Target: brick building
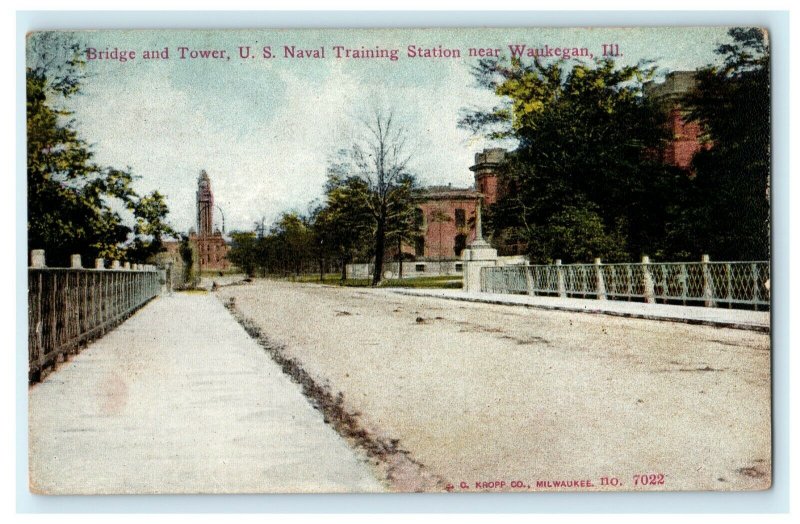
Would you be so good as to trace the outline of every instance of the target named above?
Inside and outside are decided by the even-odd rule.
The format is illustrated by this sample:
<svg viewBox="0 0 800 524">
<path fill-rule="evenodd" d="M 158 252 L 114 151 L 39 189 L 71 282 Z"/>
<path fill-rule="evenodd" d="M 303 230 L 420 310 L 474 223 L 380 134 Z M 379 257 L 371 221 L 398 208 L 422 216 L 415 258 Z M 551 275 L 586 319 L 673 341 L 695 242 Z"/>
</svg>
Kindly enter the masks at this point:
<svg viewBox="0 0 800 524">
<path fill-rule="evenodd" d="M 198 187 L 196 195 L 197 213 L 197 232 L 190 232 L 189 239 L 195 250 L 199 271 L 225 271 L 231 268 L 227 258 L 227 254 L 229 250 L 229 246 L 220 230 L 214 227 L 214 197 L 209 177 L 205 171 L 201 171 L 198 181 Z"/>
<path fill-rule="evenodd" d="M 189 230 L 189 241 L 193 249 L 196 267 L 197 271 L 228 271 L 232 266 L 227 259 L 227 255 L 230 248 L 227 241 L 219 229 L 214 227 L 214 197 L 209 177 L 205 171 L 201 171 L 198 180 L 198 188 L 196 194 L 196 227 Z M 180 253 L 180 241 L 176 240 L 164 241 L 166 253 L 163 258 L 175 265 L 182 264 Z"/>
<path fill-rule="evenodd" d="M 645 94 L 659 100 L 668 114 L 668 123 L 671 139 L 661 153 L 664 162 L 686 170 L 690 170 L 692 160 L 695 154 L 701 150 L 711 145 L 702 141 L 703 130 L 697 122 L 687 122 L 687 112 L 681 103 L 681 98 L 692 90 L 696 84 L 695 73 L 691 71 L 677 71 L 667 74 L 664 82 L 660 83 L 651 82 L 645 85 Z"/>
<path fill-rule="evenodd" d="M 483 197 L 484 206 L 496 202 L 499 193 L 498 178 L 505 156 L 505 150 L 494 148 L 475 154 L 475 164 L 469 168 L 475 175 L 475 186 L 466 188 L 455 188 L 451 186 L 431 186 L 426 188 L 417 206 L 417 221 L 421 234 L 413 245 L 403 245 L 402 250 L 405 258 L 420 261 L 450 261 L 459 260 L 462 252 L 475 238 L 475 228 L 479 199 Z M 389 260 L 395 260 L 398 254 L 395 247 L 389 254 Z"/>
</svg>

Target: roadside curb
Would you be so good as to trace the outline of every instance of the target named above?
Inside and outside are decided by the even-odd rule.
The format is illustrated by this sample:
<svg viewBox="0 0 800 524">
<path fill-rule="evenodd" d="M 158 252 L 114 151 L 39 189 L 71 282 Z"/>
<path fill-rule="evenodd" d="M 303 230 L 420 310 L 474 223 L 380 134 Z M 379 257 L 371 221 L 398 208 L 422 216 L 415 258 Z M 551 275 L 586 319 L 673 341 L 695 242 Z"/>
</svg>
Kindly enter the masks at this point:
<svg viewBox="0 0 800 524">
<path fill-rule="evenodd" d="M 473 295 L 436 293 L 409 289 L 396 288 L 385 290 L 392 293 L 410 296 L 415 296 L 486 304 L 523 307 L 533 309 L 607 315 L 619 317 L 671 322 L 746 330 L 766 333 L 770 333 L 770 324 L 765 325 L 761 323 L 735 320 L 725 320 L 704 318 L 671 316 L 657 313 L 622 311 L 597 307 L 597 301 L 591 300 L 586 300 L 587 304 L 580 307 L 562 304 L 529 303 L 498 298 L 497 295 L 488 295 L 484 297 L 478 297 Z"/>
</svg>

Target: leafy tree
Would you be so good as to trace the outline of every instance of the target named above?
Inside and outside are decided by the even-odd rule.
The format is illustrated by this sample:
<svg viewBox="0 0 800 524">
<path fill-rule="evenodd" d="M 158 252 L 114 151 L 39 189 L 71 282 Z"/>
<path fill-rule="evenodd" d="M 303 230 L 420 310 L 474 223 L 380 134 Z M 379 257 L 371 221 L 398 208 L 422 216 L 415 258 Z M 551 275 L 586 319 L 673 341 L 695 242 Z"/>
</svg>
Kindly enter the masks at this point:
<svg viewBox="0 0 800 524">
<path fill-rule="evenodd" d="M 66 99 L 78 93 L 84 77 L 78 44 L 71 36 L 55 32 L 40 32 L 29 36 L 26 76 L 28 227 L 29 249 L 45 249 L 50 265 L 67 265 L 70 254 L 77 253 L 89 260 L 100 257 L 122 260 L 127 257 L 125 244 L 134 232 L 127 258 L 143 259 L 160 248 L 160 236 L 171 231 L 164 222 L 167 209 L 162 197 L 156 193 L 138 199 L 131 186 L 134 176 L 128 171 L 97 165 L 88 144 L 80 137 L 70 112 L 63 107 Z M 117 209 L 126 208 L 133 212 L 136 223 L 133 229 L 125 224 Z"/>
<path fill-rule="evenodd" d="M 259 259 L 258 254 L 258 245 L 259 240 L 254 232 L 234 232 L 231 234 L 232 244 L 227 256 L 229 262 L 237 266 L 249 277 L 255 276 L 255 271 L 258 266 Z"/>
<path fill-rule="evenodd" d="M 281 257 L 278 261 L 280 270 L 289 273 L 293 273 L 299 276 L 304 270 L 306 261 L 313 260 L 314 248 L 314 236 L 308 218 L 303 216 L 296 212 L 284 212 L 270 230 L 269 237 L 271 249 Z"/>
<path fill-rule="evenodd" d="M 711 147 L 696 153 L 693 163 L 695 176 L 691 182 L 687 205 L 676 228 L 687 240 L 687 249 L 695 254 L 706 253 L 719 260 L 762 260 L 770 257 L 770 212 L 769 193 L 770 171 L 770 55 L 765 33 L 760 28 L 733 28 L 729 32 L 733 42 L 719 46 L 716 52 L 724 58 L 724 64 L 717 66 L 708 66 L 697 71 L 695 88 L 683 101 L 690 111 L 689 118 L 700 123 L 707 133 L 706 139 Z"/>
<path fill-rule="evenodd" d="M 359 195 L 370 214 L 373 230 L 373 251 L 375 263 L 372 281 L 373 286 L 379 285 L 383 277 L 383 266 L 386 252 L 392 235 L 399 235 L 404 224 L 412 224 L 404 218 L 414 214 L 414 194 L 418 187 L 417 179 L 410 173 L 408 166 L 412 158 L 406 147 L 406 134 L 392 112 L 375 111 L 368 120 L 363 121 L 364 135 L 346 152 L 349 162 L 345 164 L 348 172 L 362 181 L 365 190 Z"/>
<path fill-rule="evenodd" d="M 399 271 L 399 277 L 402 278 L 403 272 L 403 257 L 402 248 L 403 244 L 414 245 L 416 239 L 421 233 L 420 229 L 421 225 L 418 219 L 417 213 L 418 209 L 415 204 L 421 196 L 421 190 L 415 177 L 411 175 L 402 176 L 397 185 L 394 196 L 391 200 L 387 216 L 387 244 L 396 246 Z"/>
<path fill-rule="evenodd" d="M 156 190 L 148 194 L 138 198 L 129 203 L 129 208 L 132 212 L 135 220 L 133 231 L 135 236 L 128 246 L 126 252 L 126 257 L 135 260 L 150 260 L 158 253 L 164 250 L 163 241 L 164 236 L 173 236 L 177 234 L 165 220 L 168 213 L 168 208 L 163 195 Z"/>
<path fill-rule="evenodd" d="M 196 285 L 200 278 L 195 273 L 194 269 L 196 257 L 195 256 L 194 250 L 187 236 L 183 235 L 179 247 L 179 254 L 181 258 L 183 266 L 183 272 L 182 279 L 184 284 L 192 287 Z"/>
<path fill-rule="evenodd" d="M 315 214 L 313 222 L 316 235 L 326 252 L 337 259 L 341 266 L 341 280 L 346 280 L 346 265 L 359 255 L 365 254 L 365 246 L 369 246 L 372 232 L 372 224 L 370 211 L 367 205 L 367 185 L 361 178 L 347 175 L 345 166 L 341 164 L 334 164 L 329 167 L 325 191 L 324 203 Z"/>
<path fill-rule="evenodd" d="M 674 183 L 679 174 L 660 162 L 657 154 L 666 139 L 663 112 L 643 94 L 642 82 L 652 77 L 654 69 L 646 65 L 618 67 L 610 60 L 568 66 L 563 62 L 544 63 L 538 60 L 525 64 L 517 60 L 481 60 L 474 71 L 478 84 L 494 91 L 502 100 L 494 109 L 465 112 L 459 124 L 493 139 L 515 139 L 519 146 L 509 157 L 504 183 L 505 195 L 488 213 L 487 227 L 495 238 L 502 238 L 510 244 L 525 243 L 532 261 L 548 262 L 558 258 L 568 261 L 588 261 L 595 257 L 612 260 L 624 260 L 658 251 L 668 223 Z"/>
</svg>

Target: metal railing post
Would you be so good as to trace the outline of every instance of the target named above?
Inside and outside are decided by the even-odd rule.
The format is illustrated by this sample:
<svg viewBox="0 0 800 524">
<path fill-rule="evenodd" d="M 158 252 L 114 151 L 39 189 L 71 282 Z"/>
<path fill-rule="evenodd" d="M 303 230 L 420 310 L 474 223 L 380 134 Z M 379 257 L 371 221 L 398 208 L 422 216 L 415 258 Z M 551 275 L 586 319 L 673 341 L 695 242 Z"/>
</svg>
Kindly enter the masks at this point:
<svg viewBox="0 0 800 524">
<path fill-rule="evenodd" d="M 644 291 L 644 298 L 647 303 L 655 303 L 655 295 L 654 282 L 649 267 L 650 261 L 649 256 L 642 256 L 642 263 L 643 283 Z"/>
<path fill-rule="evenodd" d="M 714 288 L 709 266 L 710 258 L 708 254 L 704 254 L 701 258 L 703 281 L 703 293 L 704 305 L 707 307 L 715 307 L 716 305 L 714 298 Z"/>
<path fill-rule="evenodd" d="M 601 258 L 597 257 L 594 262 L 595 266 L 596 278 L 596 282 L 597 300 L 607 300 L 607 295 L 604 277 L 603 273 L 602 264 Z"/>
<path fill-rule="evenodd" d="M 558 296 L 562 298 L 566 298 L 566 288 L 565 277 L 562 266 L 562 259 L 556 259 L 555 262 L 557 277 L 557 286 Z"/>
</svg>

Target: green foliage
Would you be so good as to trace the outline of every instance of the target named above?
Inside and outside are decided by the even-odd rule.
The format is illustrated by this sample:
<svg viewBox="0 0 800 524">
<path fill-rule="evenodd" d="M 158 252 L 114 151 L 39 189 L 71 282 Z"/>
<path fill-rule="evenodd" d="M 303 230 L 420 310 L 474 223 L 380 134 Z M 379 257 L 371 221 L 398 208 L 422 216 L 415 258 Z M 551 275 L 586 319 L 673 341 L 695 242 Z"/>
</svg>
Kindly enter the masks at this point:
<svg viewBox="0 0 800 524">
<path fill-rule="evenodd" d="M 348 174 L 344 165 L 334 164 L 329 167 L 324 199 L 324 204 L 317 209 L 313 218 L 313 228 L 323 250 L 329 256 L 338 260 L 342 267 L 357 257 L 366 256 L 369 251 L 372 232 L 372 216 L 367 204 L 368 194 L 367 184 L 361 179 Z"/>
<path fill-rule="evenodd" d="M 718 47 L 717 52 L 725 58 L 721 67 L 710 66 L 697 71 L 697 88 L 685 98 L 684 103 L 691 110 L 690 118 L 701 123 L 707 132 L 707 139 L 711 147 L 698 153 L 694 159 L 693 167 L 696 175 L 691 182 L 691 200 L 676 226 L 685 232 L 687 250 L 708 253 L 716 260 L 762 260 L 770 257 L 770 213 L 769 192 L 770 170 L 770 57 L 765 35 L 761 29 L 734 28 L 729 31 L 734 42 Z"/>
<path fill-rule="evenodd" d="M 339 160 L 331 166 L 336 178 L 332 180 L 335 187 L 337 178 L 349 189 L 340 195 L 350 201 L 343 209 L 351 213 L 347 220 L 358 225 L 356 233 L 360 239 L 364 232 L 364 218 L 368 217 L 371 230 L 371 253 L 376 261 L 372 284 L 379 285 L 383 278 L 383 264 L 387 248 L 399 241 L 411 239 L 416 232 L 415 204 L 419 191 L 418 181 L 408 168 L 411 157 L 406 151 L 406 133 L 392 112 L 377 111 L 363 122 L 364 135 L 349 148 L 341 151 Z M 330 192 L 327 196 L 326 206 L 332 201 Z"/>
<path fill-rule="evenodd" d="M 161 236 L 173 232 L 164 221 L 168 211 L 162 196 L 156 192 L 139 198 L 131 187 L 134 177 L 129 171 L 100 166 L 93 162 L 93 155 L 88 145 L 79 135 L 68 111 L 61 107 L 66 98 L 79 92 L 82 72 L 77 43 L 60 33 L 34 33 L 28 39 L 28 66 L 26 70 L 28 228 L 28 249 L 45 249 L 49 265 L 68 265 L 70 254 L 81 254 L 85 261 L 99 257 L 121 260 L 144 261 L 161 249 Z M 117 210 L 126 208 L 132 212 L 136 223 L 133 229 L 125 225 Z"/>
<path fill-rule="evenodd" d="M 249 277 L 255 276 L 255 271 L 259 264 L 258 249 L 258 240 L 254 232 L 235 232 L 231 234 L 231 246 L 227 256 L 228 261 L 239 268 Z"/>
<path fill-rule="evenodd" d="M 132 212 L 135 220 L 133 231 L 135 236 L 127 247 L 126 257 L 136 260 L 149 260 L 163 250 L 163 236 L 173 236 L 177 234 L 165 220 L 168 213 L 168 208 L 163 195 L 156 190 L 129 202 L 129 208 Z"/>
<path fill-rule="evenodd" d="M 179 254 L 180 254 L 183 266 L 183 273 L 182 278 L 183 284 L 193 288 L 199 279 L 199 275 L 195 275 L 194 264 L 195 266 L 195 257 L 194 250 L 187 236 L 182 236 L 179 248 Z"/>
<path fill-rule="evenodd" d="M 526 244 L 533 262 L 548 262 L 558 258 L 568 261 L 588 261 L 597 256 L 610 261 L 627 259 L 653 253 L 658 247 L 656 239 L 664 237 L 676 173 L 658 160 L 656 152 L 664 145 L 664 113 L 642 93 L 642 81 L 652 77 L 653 68 L 642 65 L 617 68 L 611 60 L 568 67 L 562 62 L 544 64 L 538 61 L 525 65 L 516 60 L 508 64 L 500 60 L 483 60 L 475 71 L 480 84 L 493 89 L 504 101 L 492 110 L 466 113 L 459 124 L 493 138 L 515 138 L 519 145 L 509 158 L 504 180 L 508 193 L 488 214 L 487 226 L 493 236 L 509 242 Z"/>
</svg>

